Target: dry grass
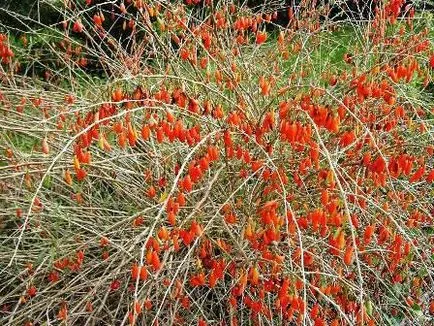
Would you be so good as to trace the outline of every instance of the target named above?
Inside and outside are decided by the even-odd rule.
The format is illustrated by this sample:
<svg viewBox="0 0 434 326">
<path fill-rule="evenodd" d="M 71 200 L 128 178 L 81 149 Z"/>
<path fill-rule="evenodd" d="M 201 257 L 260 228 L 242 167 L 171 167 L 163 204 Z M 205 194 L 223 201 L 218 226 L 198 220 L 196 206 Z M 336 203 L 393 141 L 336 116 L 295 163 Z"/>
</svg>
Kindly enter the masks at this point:
<svg viewBox="0 0 434 326">
<path fill-rule="evenodd" d="M 241 33 L 236 19 L 254 16 L 249 8 L 224 1 L 195 7 L 158 1 L 139 10 L 126 2 L 125 12 L 118 0 L 96 5 L 59 8 L 68 23 L 67 29 L 21 20 L 30 25 L 19 38 L 14 30 L 8 30 L 2 44 L 15 52 L 8 62 L 2 62 L 0 74 L 0 148 L 3 154 L 0 169 L 0 300 L 2 324 L 138 325 L 165 324 L 283 324 L 288 322 L 312 325 L 387 325 L 401 322 L 425 326 L 433 322 L 433 200 L 433 102 L 429 87 L 432 80 L 432 28 L 429 14 L 421 12 L 414 19 L 400 18 L 395 22 L 385 3 L 380 4 L 384 15 L 361 22 L 318 21 L 326 8 L 301 7 L 296 22 L 284 27 L 268 22 L 268 28 L 274 27 L 266 42 L 259 44 L 251 24 Z M 105 33 L 125 21 L 124 35 Z M 93 16 L 102 14 L 106 20 L 101 28 Z M 140 266 L 147 268 L 146 279 L 140 277 Z M 265 29 L 265 22 L 258 19 L 258 31 Z"/>
</svg>

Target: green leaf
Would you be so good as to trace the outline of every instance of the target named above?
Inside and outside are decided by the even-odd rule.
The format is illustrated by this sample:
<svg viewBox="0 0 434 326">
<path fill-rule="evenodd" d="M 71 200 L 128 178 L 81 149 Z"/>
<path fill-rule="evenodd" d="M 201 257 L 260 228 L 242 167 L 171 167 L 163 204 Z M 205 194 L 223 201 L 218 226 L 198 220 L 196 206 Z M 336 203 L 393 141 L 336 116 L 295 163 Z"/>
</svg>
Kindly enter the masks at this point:
<svg viewBox="0 0 434 326">
<path fill-rule="evenodd" d="M 372 305 L 372 301 L 370 300 L 368 300 L 365 304 L 366 311 L 369 316 L 372 316 L 373 307 Z"/>
<path fill-rule="evenodd" d="M 49 175 L 47 175 L 44 180 L 43 182 L 43 186 L 48 189 L 50 189 L 52 185 L 52 177 Z"/>
</svg>

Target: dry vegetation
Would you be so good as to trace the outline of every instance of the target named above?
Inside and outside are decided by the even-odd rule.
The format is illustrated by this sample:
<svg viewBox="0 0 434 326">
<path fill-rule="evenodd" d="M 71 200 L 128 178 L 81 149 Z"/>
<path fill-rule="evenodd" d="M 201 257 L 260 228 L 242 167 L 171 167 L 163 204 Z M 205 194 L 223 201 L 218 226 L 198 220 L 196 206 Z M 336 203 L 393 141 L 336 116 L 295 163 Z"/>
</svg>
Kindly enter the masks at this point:
<svg viewBox="0 0 434 326">
<path fill-rule="evenodd" d="M 372 16 L 362 21 L 336 21 L 327 16 L 332 5 L 317 5 L 305 0 L 295 9 L 278 6 L 278 2 L 255 9 L 229 1 L 84 1 L 42 2 L 63 17 L 60 24 L 46 24 L 1 8 L 3 14 L 14 15 L 22 24 L 20 28 L 1 22 L 0 72 L 0 325 L 174 325 L 279 325 L 284 324 L 329 325 L 431 325 L 434 321 L 433 255 L 434 175 L 433 29 L 431 15 L 399 0 L 380 1 Z M 277 9 L 289 16 L 289 24 L 278 25 Z"/>
</svg>

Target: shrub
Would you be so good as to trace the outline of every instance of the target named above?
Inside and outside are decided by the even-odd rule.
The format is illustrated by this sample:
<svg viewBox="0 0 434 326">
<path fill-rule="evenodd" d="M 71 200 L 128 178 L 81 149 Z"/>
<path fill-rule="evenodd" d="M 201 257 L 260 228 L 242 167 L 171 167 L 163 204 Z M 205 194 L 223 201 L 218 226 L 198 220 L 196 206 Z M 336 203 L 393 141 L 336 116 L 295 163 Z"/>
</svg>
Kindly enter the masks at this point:
<svg viewBox="0 0 434 326">
<path fill-rule="evenodd" d="M 336 22 L 327 17 L 327 6 L 302 1 L 297 11 L 288 8 L 289 25 L 276 25 L 277 14 L 264 7 L 259 12 L 227 1 L 193 0 L 168 2 L 112 1 L 109 6 L 88 0 L 79 2 L 65 1 L 63 24 L 28 30 L 17 38 L 7 33 L 0 38 L 1 149 L 5 155 L 0 168 L 1 227 L 0 286 L 3 324 L 41 325 L 55 322 L 74 325 L 97 324 L 217 324 L 226 325 L 249 324 L 380 325 L 400 323 L 428 324 L 434 321 L 433 266 L 433 98 L 428 89 L 434 66 L 432 43 L 432 16 L 405 4 L 403 0 L 380 1 L 374 17 L 362 23 Z M 28 47 L 37 39 L 54 58 L 49 65 Z M 36 64 L 44 70 L 42 78 L 30 72 Z M 113 26 L 122 26 L 122 37 L 109 32 Z M 91 64 L 98 68 L 98 76 L 85 68 Z M 275 26 L 271 33 L 264 25 Z"/>
</svg>

